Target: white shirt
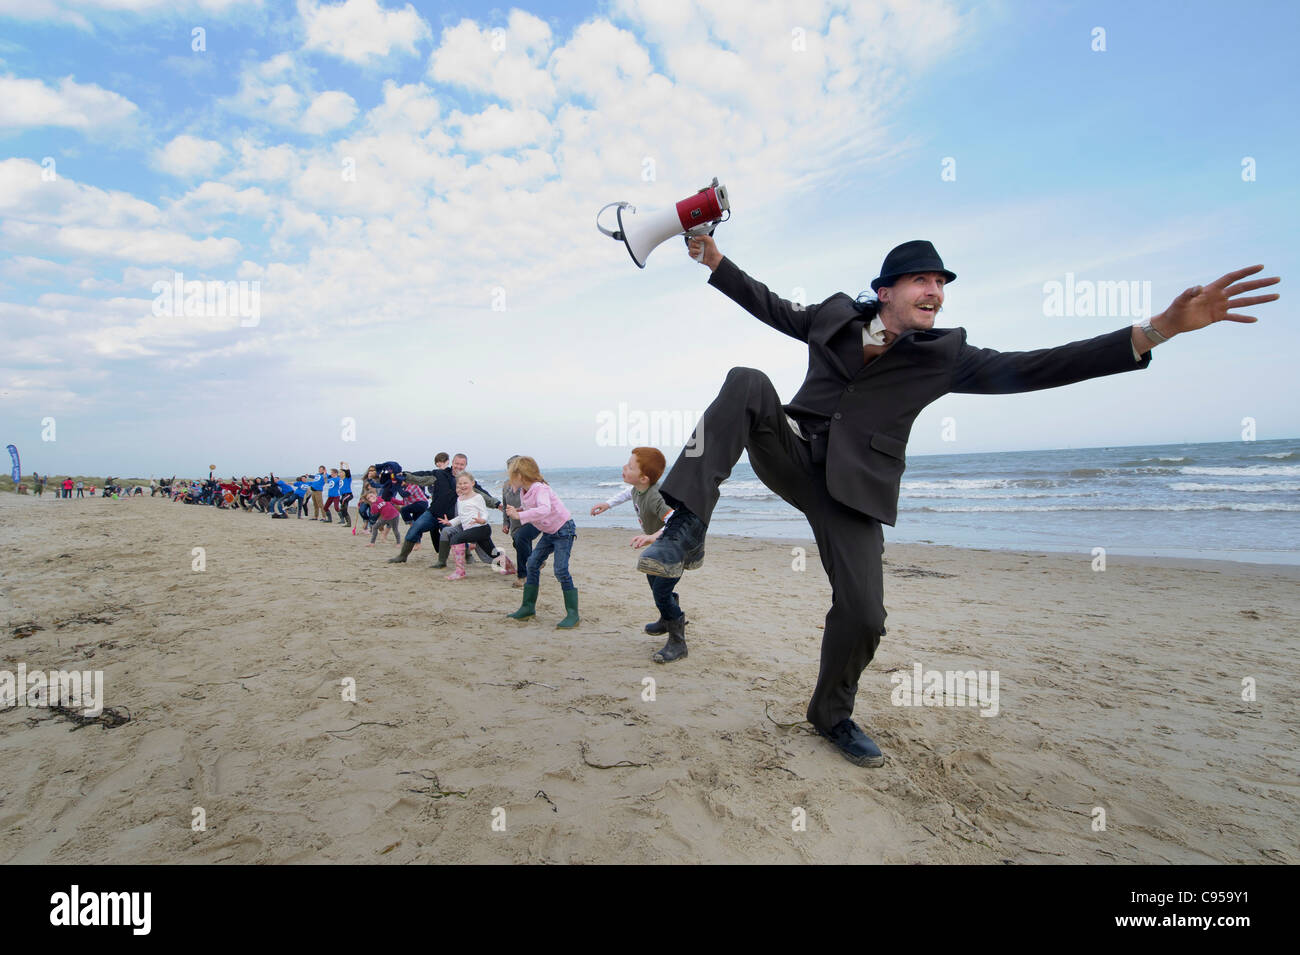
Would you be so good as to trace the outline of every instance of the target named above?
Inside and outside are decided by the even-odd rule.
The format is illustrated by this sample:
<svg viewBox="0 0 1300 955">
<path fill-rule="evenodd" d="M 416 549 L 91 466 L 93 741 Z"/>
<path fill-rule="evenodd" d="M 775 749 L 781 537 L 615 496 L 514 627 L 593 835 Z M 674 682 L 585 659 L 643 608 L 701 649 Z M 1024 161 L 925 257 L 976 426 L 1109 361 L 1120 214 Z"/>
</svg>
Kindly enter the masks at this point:
<svg viewBox="0 0 1300 955">
<path fill-rule="evenodd" d="M 447 526 L 469 529 L 477 525 L 476 519 L 480 517 L 487 521 L 491 520 L 486 504 L 478 492 L 473 492 L 469 498 L 457 498 L 457 513 Z"/>
</svg>

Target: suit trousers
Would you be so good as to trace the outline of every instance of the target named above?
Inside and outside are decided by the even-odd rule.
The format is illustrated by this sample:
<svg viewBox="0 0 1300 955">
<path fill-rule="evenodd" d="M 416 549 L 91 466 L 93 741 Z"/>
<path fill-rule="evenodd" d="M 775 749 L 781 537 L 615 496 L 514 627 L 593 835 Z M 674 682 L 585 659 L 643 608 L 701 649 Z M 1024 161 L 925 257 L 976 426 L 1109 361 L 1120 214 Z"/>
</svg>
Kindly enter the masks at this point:
<svg viewBox="0 0 1300 955">
<path fill-rule="evenodd" d="M 824 570 L 832 586 L 832 605 L 825 618 L 818 680 L 807 710 L 807 719 L 818 729 L 828 730 L 852 714 L 860 676 L 875 654 L 886 615 L 883 603 L 883 532 L 880 522 L 833 499 L 826 487 L 825 458 L 792 431 L 774 386 L 763 372 L 747 368 L 732 368 L 720 392 L 698 423 L 694 437 L 678 458 L 660 488 L 669 504 L 683 504 L 707 524 L 719 497 L 719 488 L 745 450 L 756 475 L 767 487 L 805 515 L 811 527 Z"/>
</svg>

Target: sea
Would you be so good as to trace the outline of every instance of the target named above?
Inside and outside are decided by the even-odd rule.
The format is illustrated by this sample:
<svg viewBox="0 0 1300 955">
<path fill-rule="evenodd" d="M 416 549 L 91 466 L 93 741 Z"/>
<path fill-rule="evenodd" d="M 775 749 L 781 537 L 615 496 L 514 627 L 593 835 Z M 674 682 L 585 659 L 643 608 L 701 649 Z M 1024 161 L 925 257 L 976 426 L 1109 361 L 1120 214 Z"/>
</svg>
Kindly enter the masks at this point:
<svg viewBox="0 0 1300 955">
<path fill-rule="evenodd" d="M 902 482 L 897 527 L 885 529 L 886 542 L 923 542 L 971 548 L 1091 553 L 1100 546 L 1109 554 L 1213 559 L 1257 563 L 1300 564 L 1300 438 L 1276 440 L 987 453 L 910 455 Z M 723 485 L 709 533 L 812 541 L 811 531 L 803 515 L 766 488 L 747 463 L 740 463 Z M 608 499 L 624 487 L 618 467 L 544 468 L 544 475 L 573 514 L 578 527 L 638 528 L 630 502 L 596 517 L 589 516 L 592 505 Z"/>
</svg>

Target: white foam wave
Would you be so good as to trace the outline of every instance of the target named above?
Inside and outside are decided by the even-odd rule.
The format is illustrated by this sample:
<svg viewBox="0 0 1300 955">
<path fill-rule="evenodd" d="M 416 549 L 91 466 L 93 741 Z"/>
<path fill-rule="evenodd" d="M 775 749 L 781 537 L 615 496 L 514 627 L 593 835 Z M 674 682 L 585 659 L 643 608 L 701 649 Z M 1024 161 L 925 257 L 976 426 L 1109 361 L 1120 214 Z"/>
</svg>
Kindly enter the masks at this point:
<svg viewBox="0 0 1300 955">
<path fill-rule="evenodd" d="M 1241 476 L 1245 477 L 1268 476 L 1295 476 L 1300 475 L 1300 465 L 1284 465 L 1280 466 L 1258 465 L 1253 465 L 1245 467 L 1185 467 L 1180 469 L 1180 473 L 1196 476 Z"/>
<path fill-rule="evenodd" d="M 1285 492 L 1293 492 L 1300 491 L 1300 483 L 1290 482 L 1280 482 L 1256 484 L 1207 484 L 1191 482 L 1178 482 L 1169 485 L 1170 489 L 1177 491 L 1192 492 L 1246 492 L 1250 493 Z"/>
</svg>

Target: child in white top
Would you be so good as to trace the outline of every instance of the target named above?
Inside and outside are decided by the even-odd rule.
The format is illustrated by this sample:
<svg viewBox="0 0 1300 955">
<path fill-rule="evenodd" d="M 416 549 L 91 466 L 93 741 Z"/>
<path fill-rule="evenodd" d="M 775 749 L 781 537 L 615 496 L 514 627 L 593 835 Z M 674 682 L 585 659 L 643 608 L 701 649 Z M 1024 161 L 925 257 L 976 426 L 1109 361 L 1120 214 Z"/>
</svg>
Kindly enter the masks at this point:
<svg viewBox="0 0 1300 955">
<path fill-rule="evenodd" d="M 454 571 L 446 577 L 452 581 L 466 578 L 466 554 L 469 545 L 483 543 L 494 555 L 498 553 L 492 543 L 488 508 L 483 498 L 474 488 L 475 476 L 464 470 L 456 479 L 457 496 L 456 518 L 438 518 L 443 527 L 440 534 L 439 549 L 440 561 L 445 561 L 454 550 Z M 511 564 L 504 572 L 514 574 L 514 568 Z"/>
</svg>

